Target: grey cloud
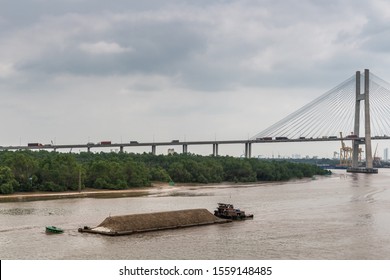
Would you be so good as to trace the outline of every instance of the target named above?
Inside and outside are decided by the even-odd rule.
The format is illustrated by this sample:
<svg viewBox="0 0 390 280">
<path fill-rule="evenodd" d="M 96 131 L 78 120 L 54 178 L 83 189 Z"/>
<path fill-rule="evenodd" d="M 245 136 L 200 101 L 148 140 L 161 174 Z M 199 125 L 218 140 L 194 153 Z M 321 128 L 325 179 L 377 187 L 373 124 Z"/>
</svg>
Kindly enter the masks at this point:
<svg viewBox="0 0 390 280">
<path fill-rule="evenodd" d="M 34 24 L 47 25 L 36 30 L 45 32 L 45 29 L 57 28 L 59 34 L 63 33 L 65 45 L 51 44 L 47 42 L 42 46 L 43 52 L 18 62 L 17 67 L 19 71 L 51 73 L 73 73 L 77 75 L 103 75 L 136 73 L 180 76 L 184 85 L 202 90 L 224 89 L 242 85 L 256 86 L 263 85 L 278 85 L 284 79 L 286 84 L 302 85 L 305 81 L 299 79 L 303 73 L 310 71 L 307 75 L 313 75 L 320 72 L 312 70 L 324 62 L 315 57 L 321 45 L 321 41 L 315 42 L 321 35 L 332 48 L 343 48 L 338 40 L 349 30 L 345 24 L 349 21 L 343 18 L 341 14 L 352 12 L 342 10 L 348 2 L 343 1 L 330 5 L 323 1 L 299 1 L 290 6 L 284 1 L 220 1 L 211 3 L 207 1 L 199 2 L 173 1 L 163 4 L 159 1 L 147 1 L 143 4 L 130 5 L 125 1 L 119 1 L 109 5 L 104 1 L 95 1 L 93 6 L 90 1 L 71 1 L 67 3 L 60 1 L 60 5 L 55 8 L 50 5 L 34 9 L 32 15 L 36 14 Z M 99 42 L 115 43 L 125 48 L 131 48 L 133 52 L 110 54 L 88 54 L 80 50 L 81 44 L 93 44 Z M 268 49 L 273 53 L 270 61 L 260 56 L 258 64 L 270 69 L 251 69 L 242 65 L 243 60 L 254 61 L 257 54 L 265 54 Z M 336 56 L 338 50 L 322 49 L 321 52 L 329 52 L 328 60 Z M 352 43 L 356 34 L 349 34 Z M 24 26 L 28 33 L 30 26 Z M 51 19 L 45 22 L 49 14 Z M 94 29 L 94 25 L 103 27 Z M 292 75 L 292 70 L 299 74 Z M 291 76 L 298 78 L 292 81 Z"/>
<path fill-rule="evenodd" d="M 69 43 L 64 48 L 48 45 L 40 55 L 21 62 L 18 66 L 19 71 L 38 71 L 50 73 L 73 72 L 80 75 L 102 75 L 122 73 L 162 73 L 166 75 L 181 73 L 179 66 L 184 64 L 187 58 L 205 48 L 205 38 L 188 23 L 179 21 L 157 22 L 151 22 L 145 23 L 129 23 L 125 22 L 109 28 L 100 33 L 88 34 L 88 30 L 67 38 Z M 117 44 L 122 47 L 131 49 L 131 52 L 99 54 L 87 53 L 79 48 L 83 44 L 94 44 L 102 41 Z M 62 28 L 73 28 L 65 25 Z"/>
</svg>

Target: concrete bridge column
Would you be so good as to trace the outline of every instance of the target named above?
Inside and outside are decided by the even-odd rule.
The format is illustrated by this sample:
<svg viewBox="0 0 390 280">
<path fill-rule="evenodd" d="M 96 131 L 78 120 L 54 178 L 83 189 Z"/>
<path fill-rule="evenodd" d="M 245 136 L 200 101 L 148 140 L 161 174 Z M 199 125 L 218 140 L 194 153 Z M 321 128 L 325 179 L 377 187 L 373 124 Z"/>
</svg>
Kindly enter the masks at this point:
<svg viewBox="0 0 390 280">
<path fill-rule="evenodd" d="M 371 149 L 371 135 L 370 122 L 369 91 L 369 70 L 365 68 L 365 97 L 364 101 L 365 105 L 365 130 L 366 160 L 366 168 L 371 169 L 373 168 L 372 147 Z"/>
<path fill-rule="evenodd" d="M 183 144 L 183 154 L 186 154 L 188 149 L 188 145 L 187 144 Z"/>
<path fill-rule="evenodd" d="M 247 158 L 251 158 L 251 144 L 252 143 L 248 142 L 246 143 L 245 144 L 245 157 Z"/>
<path fill-rule="evenodd" d="M 89 153 L 91 148 L 89 147 L 87 147 L 87 152 Z"/>
<path fill-rule="evenodd" d="M 215 143 L 213 145 L 213 156 L 218 156 L 218 145 L 219 144 Z"/>
<path fill-rule="evenodd" d="M 155 155 L 156 155 L 156 145 L 152 145 L 152 154 Z"/>
<path fill-rule="evenodd" d="M 354 130 L 354 134 L 358 136 L 359 138 L 360 130 L 359 132 L 360 124 L 360 102 L 363 98 L 364 94 L 363 96 L 361 93 L 360 71 L 356 71 L 356 92 L 355 111 Z M 353 140 L 353 148 L 352 163 L 352 167 L 354 168 L 358 168 L 359 144 L 359 140 Z"/>
<path fill-rule="evenodd" d="M 120 146 L 120 153 L 123 153 L 124 149 L 124 146 Z"/>
</svg>

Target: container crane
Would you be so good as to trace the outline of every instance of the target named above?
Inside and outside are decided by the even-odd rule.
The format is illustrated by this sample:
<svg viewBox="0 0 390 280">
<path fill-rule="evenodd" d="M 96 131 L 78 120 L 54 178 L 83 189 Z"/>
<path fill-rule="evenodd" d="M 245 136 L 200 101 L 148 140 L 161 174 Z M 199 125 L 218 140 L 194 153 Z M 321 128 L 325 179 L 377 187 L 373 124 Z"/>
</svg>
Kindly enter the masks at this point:
<svg viewBox="0 0 390 280">
<path fill-rule="evenodd" d="M 340 156 L 340 166 L 351 166 L 352 162 L 352 155 L 353 149 L 350 147 L 346 146 L 343 140 L 343 136 L 341 131 L 340 134 L 341 141 Z"/>
<path fill-rule="evenodd" d="M 347 167 L 352 165 L 352 162 L 353 148 L 351 147 L 346 146 L 346 145 L 343 140 L 343 136 L 341 131 L 340 133 L 341 142 L 340 155 L 340 164 L 341 166 L 345 166 Z M 358 154 L 358 161 L 361 162 L 362 160 L 362 155 L 363 151 L 362 148 L 359 147 Z M 348 136 L 355 136 L 352 138 L 356 138 L 358 137 L 352 134 Z"/>
</svg>

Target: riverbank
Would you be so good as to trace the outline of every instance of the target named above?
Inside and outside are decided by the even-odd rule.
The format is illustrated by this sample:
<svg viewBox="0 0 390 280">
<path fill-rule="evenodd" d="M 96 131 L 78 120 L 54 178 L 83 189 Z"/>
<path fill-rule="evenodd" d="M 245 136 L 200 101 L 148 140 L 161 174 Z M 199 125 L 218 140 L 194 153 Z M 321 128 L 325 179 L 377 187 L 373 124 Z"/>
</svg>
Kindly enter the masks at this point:
<svg viewBox="0 0 390 280">
<path fill-rule="evenodd" d="M 155 182 L 149 187 L 142 187 L 123 190 L 113 190 L 88 188 L 84 189 L 80 192 L 76 191 L 58 192 L 22 192 L 5 195 L 0 195 L 0 203 L 7 202 L 21 202 L 36 201 L 61 199 L 84 198 L 110 198 L 133 197 L 161 194 L 169 194 L 173 196 L 180 191 L 185 191 L 197 189 L 206 189 L 215 188 L 223 186 L 225 188 L 245 188 L 258 186 L 260 184 L 283 184 L 290 183 L 290 184 L 306 182 L 313 180 L 313 178 L 305 178 L 303 179 L 297 179 L 285 181 L 271 182 L 261 181 L 263 182 L 233 183 L 225 182 L 214 184 L 204 184 L 184 183 L 176 184 L 172 186 L 167 183 L 161 182 Z"/>
<path fill-rule="evenodd" d="M 135 187 L 148 187 L 151 182 L 167 182 L 171 179 L 175 182 L 189 182 L 201 184 L 217 184 L 222 182 L 284 181 L 295 178 L 311 177 L 317 175 L 327 175 L 328 172 L 314 165 L 293 163 L 285 161 L 273 161 L 254 159 L 244 159 L 232 157 L 223 157 L 203 156 L 191 154 L 177 154 L 166 156 L 161 155 L 157 156 L 149 154 L 105 153 L 98 154 L 90 153 L 49 153 L 45 151 L 34 152 L 28 151 L 0 151 L 0 175 L 3 179 L 0 185 L 0 194 L 11 194 L 23 192 L 34 192 L 38 190 L 42 192 L 61 192 L 65 191 L 74 192 L 74 187 L 80 184 L 79 180 L 81 175 L 82 185 L 97 189 L 131 189 Z"/>
<path fill-rule="evenodd" d="M 188 183 L 176 184 L 172 186 L 166 183 L 159 182 L 155 182 L 149 187 L 134 188 L 123 190 L 116 190 L 98 189 L 88 188 L 84 189 L 80 192 L 76 191 L 58 192 L 22 192 L 5 195 L 0 195 L 0 203 L 5 202 L 21 202 L 36 201 L 62 199 L 83 198 L 110 198 L 133 197 L 137 197 L 151 195 L 172 193 L 174 194 L 180 190 L 199 188 L 214 188 L 217 186 L 225 186 L 226 183 L 214 184 L 196 184 Z M 235 187 L 240 187 L 245 185 L 239 184 L 234 184 Z M 247 185 L 255 185 L 255 183 L 248 183 Z"/>
<path fill-rule="evenodd" d="M 165 193 L 173 193 L 186 188 L 190 189 L 199 188 L 214 188 L 217 186 L 226 186 L 226 183 L 214 184 L 196 184 L 188 183 L 176 184 L 172 186 L 166 183 L 155 182 L 149 187 L 135 188 L 123 190 L 118 190 L 96 189 L 90 188 L 84 189 L 80 192 L 76 191 L 58 192 L 29 192 L 31 193 L 23 192 L 15 193 L 7 195 L 0 195 L 0 203 L 7 202 L 21 202 L 36 201 L 62 199 L 83 198 L 112 198 L 131 197 L 135 197 Z M 239 184 L 233 184 L 234 187 L 250 186 L 259 184 L 260 182 L 255 183 Z"/>
<path fill-rule="evenodd" d="M 135 197 L 148 195 L 149 193 L 171 187 L 167 184 L 153 184 L 151 187 L 135 188 L 123 190 L 109 190 L 93 189 L 91 188 L 85 189 L 80 192 L 76 191 L 72 192 L 57 192 L 55 193 L 51 192 L 17 193 L 12 194 L 8 195 L 0 195 L 0 202 L 23 202 L 28 201 L 51 200 L 58 199 L 81 198 L 110 198 L 131 197 Z"/>
</svg>

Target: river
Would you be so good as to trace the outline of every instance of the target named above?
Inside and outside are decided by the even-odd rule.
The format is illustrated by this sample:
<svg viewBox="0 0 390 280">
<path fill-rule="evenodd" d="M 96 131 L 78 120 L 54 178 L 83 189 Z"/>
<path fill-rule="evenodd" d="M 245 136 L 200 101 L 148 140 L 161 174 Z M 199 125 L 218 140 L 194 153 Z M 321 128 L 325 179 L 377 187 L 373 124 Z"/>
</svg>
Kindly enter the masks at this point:
<svg viewBox="0 0 390 280">
<path fill-rule="evenodd" d="M 286 182 L 239 185 L 235 184 L 219 185 L 191 186 L 156 191 L 147 196 L 119 198 L 88 198 L 9 203 L 0 203 L 0 259 L 70 259 L 74 260 L 83 259 L 166 259 L 170 260 L 181 259 L 277 259 L 289 260 L 334 259 L 390 259 L 390 170 L 380 169 L 378 174 L 349 174 L 337 169 L 332 176 Z M 76 230 L 84 225 L 96 226 L 108 216 L 196 208 L 205 208 L 212 212 L 215 208 L 218 202 L 232 203 L 248 213 L 254 213 L 254 219 L 224 224 L 154 232 L 116 237 L 80 233 Z M 46 225 L 56 225 L 66 230 L 63 234 L 55 235 L 46 234 L 44 229 Z"/>
</svg>

